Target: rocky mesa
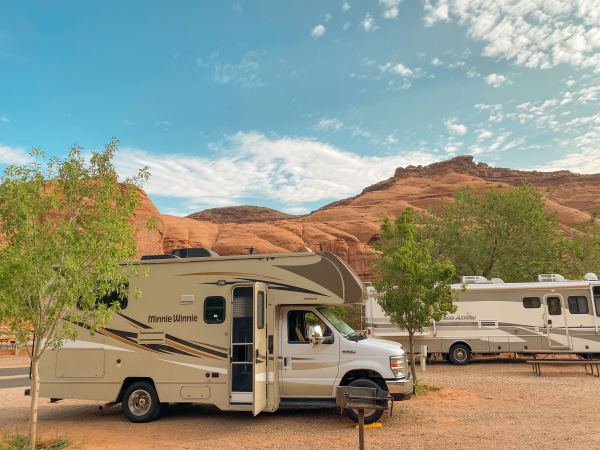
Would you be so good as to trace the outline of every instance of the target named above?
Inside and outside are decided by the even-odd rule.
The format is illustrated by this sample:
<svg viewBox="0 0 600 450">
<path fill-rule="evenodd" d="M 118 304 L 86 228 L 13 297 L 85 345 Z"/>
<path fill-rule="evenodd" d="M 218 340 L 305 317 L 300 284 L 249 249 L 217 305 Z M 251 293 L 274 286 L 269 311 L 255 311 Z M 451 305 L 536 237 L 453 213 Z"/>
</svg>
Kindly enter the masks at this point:
<svg viewBox="0 0 600 450">
<path fill-rule="evenodd" d="M 377 237 L 380 225 L 384 218 L 397 215 L 407 206 L 418 210 L 438 208 L 451 199 L 453 191 L 467 187 L 477 188 L 529 184 L 539 189 L 546 199 L 547 211 L 556 213 L 562 224 L 568 226 L 587 221 L 593 212 L 600 211 L 600 174 L 584 175 L 564 171 L 552 172 L 523 171 L 492 167 L 483 163 L 475 163 L 472 156 L 461 156 L 426 166 L 410 166 L 397 169 L 392 177 L 365 188 L 359 195 L 332 203 L 304 216 L 292 216 L 262 207 L 244 206 L 206 210 L 186 217 L 162 215 L 145 194 L 142 206 L 135 215 L 139 254 L 169 253 L 173 248 L 190 247 L 209 247 L 223 255 L 245 254 L 251 246 L 259 253 L 298 252 L 307 250 L 333 252 L 348 262 L 364 281 L 373 278 L 373 265 L 376 255 L 371 245 Z M 157 217 L 157 228 L 149 232 L 144 225 L 151 216 Z"/>
</svg>

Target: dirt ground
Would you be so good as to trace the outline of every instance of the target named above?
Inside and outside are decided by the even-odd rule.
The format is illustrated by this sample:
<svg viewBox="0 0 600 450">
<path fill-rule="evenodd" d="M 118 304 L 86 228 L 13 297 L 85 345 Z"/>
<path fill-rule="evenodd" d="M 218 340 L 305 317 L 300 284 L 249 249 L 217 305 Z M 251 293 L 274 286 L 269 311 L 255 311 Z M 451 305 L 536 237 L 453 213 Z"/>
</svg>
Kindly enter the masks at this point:
<svg viewBox="0 0 600 450">
<path fill-rule="evenodd" d="M 366 430 L 367 448 L 531 448 L 599 448 L 600 379 L 585 374 L 582 367 L 546 368 L 542 377 L 535 376 L 527 364 L 515 362 L 481 361 L 462 368 L 443 363 L 431 364 L 421 378 L 423 382 L 439 387 L 438 391 L 424 394 L 405 402 L 396 402 L 393 417 L 383 416 L 383 428 Z M 55 404 L 42 400 L 40 411 L 40 427 L 44 438 L 66 433 L 71 441 L 87 449 L 231 449 L 293 449 L 340 449 L 357 448 L 357 431 L 349 420 L 333 410 L 289 410 L 261 414 L 255 417 L 248 413 L 221 412 L 211 408 L 192 405 L 170 407 L 159 420 L 146 424 L 131 424 L 122 416 L 119 407 L 100 411 L 96 402 L 66 400 Z M 0 389 L 0 432 L 27 431 L 28 398 L 23 397 L 23 388 Z M 0 367 L 10 366 L 10 362 L 1 358 Z"/>
</svg>

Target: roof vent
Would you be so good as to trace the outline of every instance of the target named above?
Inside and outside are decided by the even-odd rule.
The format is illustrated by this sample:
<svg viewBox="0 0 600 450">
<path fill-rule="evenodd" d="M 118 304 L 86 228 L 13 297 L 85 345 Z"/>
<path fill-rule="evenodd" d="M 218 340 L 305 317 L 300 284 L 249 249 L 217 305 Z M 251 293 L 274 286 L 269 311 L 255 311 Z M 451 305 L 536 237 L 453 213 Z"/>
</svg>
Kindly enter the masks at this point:
<svg viewBox="0 0 600 450">
<path fill-rule="evenodd" d="M 464 284 L 481 284 L 490 283 L 490 279 L 489 281 L 486 277 L 480 276 L 465 276 L 461 277 L 461 283 Z"/>
<path fill-rule="evenodd" d="M 156 255 L 144 255 L 140 258 L 142 261 L 147 260 L 152 260 L 171 259 L 177 258 L 179 257 L 171 254 L 158 254 Z"/>
<path fill-rule="evenodd" d="M 172 255 L 181 258 L 190 258 L 203 257 L 207 257 L 220 256 L 212 250 L 205 248 L 183 248 L 181 249 L 176 249 L 172 251 Z"/>
<path fill-rule="evenodd" d="M 598 281 L 598 276 L 594 273 L 593 273 L 589 272 L 591 273 L 586 273 L 583 278 L 586 281 Z"/>
<path fill-rule="evenodd" d="M 565 279 L 562 275 L 558 274 L 539 274 L 534 276 L 534 281 L 539 282 L 556 282 L 565 281 Z"/>
</svg>

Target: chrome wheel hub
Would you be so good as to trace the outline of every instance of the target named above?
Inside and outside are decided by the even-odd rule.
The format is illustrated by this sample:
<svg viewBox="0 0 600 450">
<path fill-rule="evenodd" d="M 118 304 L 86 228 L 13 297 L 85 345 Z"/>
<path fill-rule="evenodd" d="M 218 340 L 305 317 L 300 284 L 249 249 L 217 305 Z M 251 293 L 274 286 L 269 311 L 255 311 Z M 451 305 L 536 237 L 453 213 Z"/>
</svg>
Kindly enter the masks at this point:
<svg viewBox="0 0 600 450">
<path fill-rule="evenodd" d="M 133 392 L 130 396 L 128 400 L 128 405 L 129 409 L 134 415 L 138 416 L 142 416 L 146 414 L 151 409 L 152 405 L 152 399 L 149 393 L 144 390 L 140 389 Z"/>
</svg>

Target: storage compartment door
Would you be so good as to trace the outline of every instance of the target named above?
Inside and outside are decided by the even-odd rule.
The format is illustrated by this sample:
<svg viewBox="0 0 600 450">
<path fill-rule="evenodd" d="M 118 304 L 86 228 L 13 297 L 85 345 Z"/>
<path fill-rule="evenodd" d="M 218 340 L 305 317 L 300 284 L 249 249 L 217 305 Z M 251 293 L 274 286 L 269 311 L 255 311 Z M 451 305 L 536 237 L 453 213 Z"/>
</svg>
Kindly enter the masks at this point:
<svg viewBox="0 0 600 450">
<path fill-rule="evenodd" d="M 266 319 L 267 297 L 267 287 L 262 283 L 255 283 L 254 288 L 254 317 L 253 321 L 254 325 L 254 365 L 253 388 L 253 414 L 256 415 L 262 411 L 267 406 L 267 338 Z"/>
</svg>

